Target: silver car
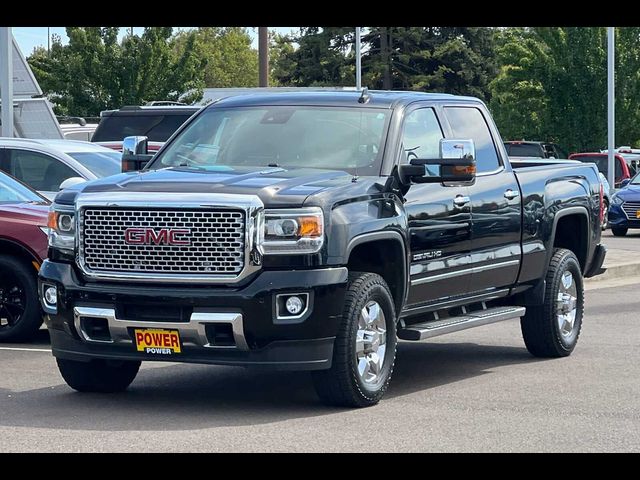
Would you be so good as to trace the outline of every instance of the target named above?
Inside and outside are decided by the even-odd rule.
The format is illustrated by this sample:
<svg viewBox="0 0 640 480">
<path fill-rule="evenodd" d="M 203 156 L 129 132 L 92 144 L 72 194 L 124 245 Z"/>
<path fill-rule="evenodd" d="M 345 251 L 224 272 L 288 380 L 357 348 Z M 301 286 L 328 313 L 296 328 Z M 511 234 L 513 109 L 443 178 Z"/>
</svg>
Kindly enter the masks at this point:
<svg viewBox="0 0 640 480">
<path fill-rule="evenodd" d="M 74 180 L 66 182 L 65 186 L 82 181 L 92 180 L 116 174 L 121 172 L 121 153 L 105 147 L 82 141 L 46 139 L 39 140 L 15 138 L 0 138 L 0 169 L 20 180 L 51 200 L 60 189 L 63 182 L 73 178 Z"/>
</svg>

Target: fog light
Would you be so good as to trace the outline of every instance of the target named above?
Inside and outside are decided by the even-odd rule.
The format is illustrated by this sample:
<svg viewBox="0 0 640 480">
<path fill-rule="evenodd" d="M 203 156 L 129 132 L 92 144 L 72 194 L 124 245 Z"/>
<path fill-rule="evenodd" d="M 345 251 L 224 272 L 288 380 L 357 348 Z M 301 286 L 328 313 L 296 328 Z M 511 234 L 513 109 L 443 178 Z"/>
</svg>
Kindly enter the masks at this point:
<svg viewBox="0 0 640 480">
<path fill-rule="evenodd" d="M 48 305 L 52 306 L 56 306 L 57 304 L 57 291 L 56 287 L 50 286 L 45 288 L 44 295 L 45 301 Z"/>
<path fill-rule="evenodd" d="M 288 312 L 292 315 L 296 315 L 300 313 L 304 307 L 304 302 L 300 297 L 296 296 L 290 296 L 286 301 L 285 305 Z"/>
</svg>

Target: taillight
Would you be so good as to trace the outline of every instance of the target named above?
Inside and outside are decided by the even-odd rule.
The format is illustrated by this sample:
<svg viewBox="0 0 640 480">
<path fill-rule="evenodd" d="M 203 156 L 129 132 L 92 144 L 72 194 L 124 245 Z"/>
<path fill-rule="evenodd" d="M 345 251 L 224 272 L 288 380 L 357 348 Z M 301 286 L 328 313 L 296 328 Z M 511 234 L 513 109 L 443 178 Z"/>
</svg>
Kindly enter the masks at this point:
<svg viewBox="0 0 640 480">
<path fill-rule="evenodd" d="M 599 212 L 600 224 L 602 225 L 605 216 L 604 205 L 604 187 L 602 183 L 600 183 L 599 197 L 600 213 Z"/>
</svg>

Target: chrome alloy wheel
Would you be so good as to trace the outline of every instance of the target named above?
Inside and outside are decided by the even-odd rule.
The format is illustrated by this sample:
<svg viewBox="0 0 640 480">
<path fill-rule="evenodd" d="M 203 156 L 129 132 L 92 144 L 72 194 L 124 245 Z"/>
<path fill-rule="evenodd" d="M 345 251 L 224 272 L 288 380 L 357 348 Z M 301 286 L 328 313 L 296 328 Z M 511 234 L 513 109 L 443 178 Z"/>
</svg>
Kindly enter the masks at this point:
<svg viewBox="0 0 640 480">
<path fill-rule="evenodd" d="M 556 303 L 557 319 L 559 329 L 562 336 L 566 338 L 571 336 L 574 332 L 575 322 L 577 311 L 577 286 L 575 281 L 571 272 L 565 271 L 562 276 Z"/>
<path fill-rule="evenodd" d="M 375 384 L 380 378 L 385 358 L 386 344 L 386 322 L 384 312 L 378 303 L 374 301 L 369 301 L 361 311 L 358 320 L 358 328 L 356 336 L 355 350 L 357 363 L 358 375 L 365 384 Z"/>
</svg>

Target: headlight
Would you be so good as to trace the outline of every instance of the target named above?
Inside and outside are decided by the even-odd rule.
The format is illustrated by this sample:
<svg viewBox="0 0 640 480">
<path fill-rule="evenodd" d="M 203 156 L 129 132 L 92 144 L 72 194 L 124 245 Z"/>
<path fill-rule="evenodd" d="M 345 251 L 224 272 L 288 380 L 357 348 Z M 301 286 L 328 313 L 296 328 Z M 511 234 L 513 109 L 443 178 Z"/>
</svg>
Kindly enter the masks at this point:
<svg viewBox="0 0 640 480">
<path fill-rule="evenodd" d="M 74 212 L 70 210 L 65 210 L 57 209 L 56 205 L 52 205 L 49 213 L 47 226 L 49 230 L 48 243 L 50 247 L 70 253 L 73 253 L 75 244 L 75 219 Z"/>
<path fill-rule="evenodd" d="M 612 198 L 612 203 L 615 205 L 622 205 L 624 202 L 624 200 L 617 195 L 614 195 Z"/>
<path fill-rule="evenodd" d="M 320 250 L 324 241 L 324 220 L 322 210 L 316 207 L 308 208 L 272 210 L 266 210 L 264 214 L 264 227 L 260 233 L 259 244 L 263 254 L 295 254 L 314 253 Z"/>
</svg>

